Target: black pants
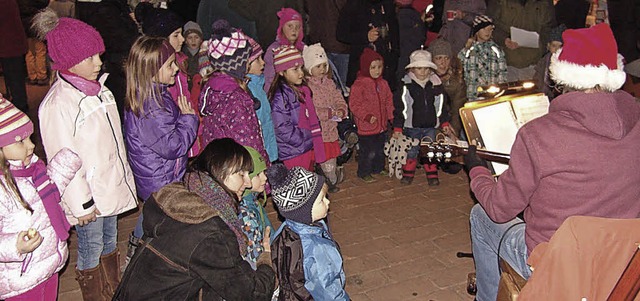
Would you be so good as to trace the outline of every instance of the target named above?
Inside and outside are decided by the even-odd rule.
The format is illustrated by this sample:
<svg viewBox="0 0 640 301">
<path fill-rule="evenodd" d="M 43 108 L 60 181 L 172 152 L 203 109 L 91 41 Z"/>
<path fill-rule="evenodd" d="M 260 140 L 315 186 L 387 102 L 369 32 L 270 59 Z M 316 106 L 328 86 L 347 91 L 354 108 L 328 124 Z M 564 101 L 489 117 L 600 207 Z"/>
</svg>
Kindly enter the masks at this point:
<svg viewBox="0 0 640 301">
<path fill-rule="evenodd" d="M 358 169 L 357 174 L 360 178 L 373 174 L 377 174 L 383 171 L 385 162 L 384 147 L 386 139 L 386 132 L 373 135 L 359 135 L 359 146 Z"/>
<path fill-rule="evenodd" d="M 14 105 L 19 109 L 26 113 L 28 112 L 27 94 L 26 91 L 25 81 L 27 74 L 24 55 L 21 56 L 4 58 L 0 58 L 0 64 L 2 65 L 3 69 L 5 84 L 8 94 L 5 98 L 9 99 L 9 96 Z"/>
</svg>

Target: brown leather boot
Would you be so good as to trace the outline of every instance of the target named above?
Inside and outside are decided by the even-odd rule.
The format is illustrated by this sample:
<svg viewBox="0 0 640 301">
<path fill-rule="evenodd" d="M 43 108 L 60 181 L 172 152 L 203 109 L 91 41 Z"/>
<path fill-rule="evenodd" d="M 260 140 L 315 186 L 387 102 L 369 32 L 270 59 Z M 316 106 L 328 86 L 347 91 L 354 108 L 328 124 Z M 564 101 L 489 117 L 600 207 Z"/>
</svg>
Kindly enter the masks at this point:
<svg viewBox="0 0 640 301">
<path fill-rule="evenodd" d="M 115 292 L 120 282 L 119 257 L 119 253 L 118 248 L 111 253 L 100 257 L 100 266 L 102 270 L 103 274 L 103 278 L 105 281 L 105 291 L 109 296 L 110 299 Z"/>
<path fill-rule="evenodd" d="M 100 264 L 94 268 L 81 271 L 76 269 L 76 279 L 79 283 L 83 298 L 84 301 L 104 301 L 111 300 L 111 296 L 108 296 L 105 290 L 105 282 L 103 278 L 103 273 L 101 270 Z"/>
</svg>

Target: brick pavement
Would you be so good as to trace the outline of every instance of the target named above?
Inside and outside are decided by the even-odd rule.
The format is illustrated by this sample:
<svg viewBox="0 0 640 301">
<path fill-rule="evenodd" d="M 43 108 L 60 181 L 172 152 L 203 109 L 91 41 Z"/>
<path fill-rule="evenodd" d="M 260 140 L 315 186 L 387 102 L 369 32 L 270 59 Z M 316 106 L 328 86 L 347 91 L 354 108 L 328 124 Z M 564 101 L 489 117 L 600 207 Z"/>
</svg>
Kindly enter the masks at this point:
<svg viewBox="0 0 640 301">
<path fill-rule="evenodd" d="M 356 164 L 353 160 L 346 165 L 347 179 L 341 186 L 342 190 L 330 196 L 331 200 L 330 226 L 341 248 L 347 280 L 347 290 L 354 301 L 381 300 L 387 301 L 400 300 L 436 300 L 440 301 L 473 300 L 465 291 L 466 275 L 473 270 L 473 263 L 471 258 L 458 258 L 454 255 L 459 251 L 470 252 L 470 245 L 468 215 L 473 203 L 469 195 L 468 180 L 463 172 L 456 175 L 440 174 L 441 186 L 428 187 L 425 175 L 419 172 L 413 184 L 409 186 L 401 186 L 398 180 L 378 177 L 377 182 L 366 184 L 355 177 Z M 73 270 L 77 254 L 76 234 L 72 233 L 70 243 L 70 263 L 62 272 L 60 279 L 59 301 L 82 300 Z M 122 254 L 126 253 L 126 241 L 135 224 L 138 213 L 133 212 L 120 218 L 118 245 Z M 32 118 L 37 115 L 37 106 L 48 88 L 28 86 Z M 270 206 L 269 217 L 278 226 L 277 215 Z M 43 154 L 41 144 L 36 136 L 37 154 Z M 4 87 L 0 86 L 0 92 L 4 91 Z"/>
</svg>

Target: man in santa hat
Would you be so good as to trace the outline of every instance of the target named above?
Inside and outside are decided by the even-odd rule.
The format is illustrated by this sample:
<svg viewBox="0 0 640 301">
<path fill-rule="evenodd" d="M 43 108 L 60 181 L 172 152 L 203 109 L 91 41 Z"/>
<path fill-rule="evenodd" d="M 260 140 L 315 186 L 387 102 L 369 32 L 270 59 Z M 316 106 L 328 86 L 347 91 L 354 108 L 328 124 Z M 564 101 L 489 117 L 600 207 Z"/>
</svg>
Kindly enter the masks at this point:
<svg viewBox="0 0 640 301">
<path fill-rule="evenodd" d="M 638 147 L 640 139 L 640 106 L 632 96 L 619 89 L 625 81 L 622 58 L 619 54 L 612 31 L 607 24 L 602 23 L 587 29 L 567 30 L 563 33 L 564 47 L 555 53 L 551 59 L 550 70 L 552 79 L 563 88 L 563 94 L 554 99 L 550 105 L 548 114 L 531 121 L 521 128 L 512 147 L 509 168 L 496 181 L 472 147 L 464 160 L 469 170 L 471 188 L 479 203 L 473 207 L 470 214 L 472 246 L 475 263 L 478 301 L 496 300 L 499 278 L 498 257 L 502 258 L 522 276 L 526 279 L 532 274 L 526 259 L 539 243 L 547 242 L 566 218 L 577 215 L 613 218 L 637 218 L 640 214 L 640 184 Z M 524 221 L 516 216 L 524 211 Z"/>
</svg>

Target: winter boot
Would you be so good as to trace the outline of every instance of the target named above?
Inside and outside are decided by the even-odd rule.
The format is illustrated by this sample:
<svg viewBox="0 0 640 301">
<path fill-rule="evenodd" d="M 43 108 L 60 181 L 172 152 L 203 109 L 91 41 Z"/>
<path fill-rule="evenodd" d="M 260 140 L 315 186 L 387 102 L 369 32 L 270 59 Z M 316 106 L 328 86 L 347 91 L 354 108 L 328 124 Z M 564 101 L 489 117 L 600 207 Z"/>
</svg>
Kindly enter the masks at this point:
<svg viewBox="0 0 640 301">
<path fill-rule="evenodd" d="M 81 271 L 76 269 L 76 279 L 79 283 L 82 295 L 84 301 L 102 301 L 111 300 L 113 296 L 109 295 L 109 294 L 106 282 L 103 276 L 103 272 L 100 265 L 99 265 L 94 268 Z"/>
<path fill-rule="evenodd" d="M 426 173 L 427 178 L 429 187 L 430 186 L 438 186 L 439 184 L 439 180 L 438 176 L 437 165 L 435 164 L 425 164 L 423 166 Z"/>
<path fill-rule="evenodd" d="M 410 185 L 412 182 L 415 175 L 415 172 L 418 160 L 415 158 L 407 158 L 406 163 L 403 167 L 402 169 L 403 173 L 403 176 L 401 180 L 401 184 L 406 185 Z"/>
<path fill-rule="evenodd" d="M 105 287 L 108 292 L 110 296 L 113 296 L 120 282 L 119 257 L 119 253 L 118 248 L 109 254 L 100 257 L 100 266 L 102 270 L 104 279 L 106 283 Z"/>
</svg>

